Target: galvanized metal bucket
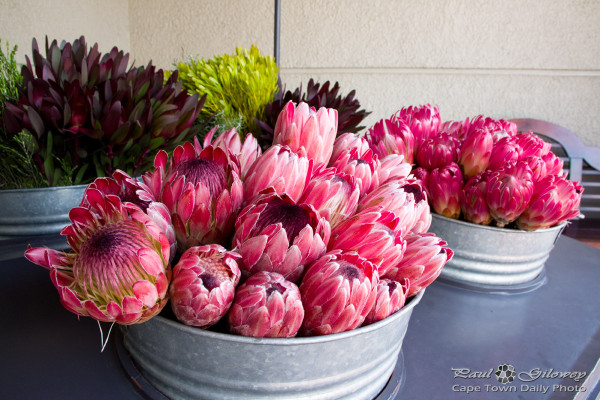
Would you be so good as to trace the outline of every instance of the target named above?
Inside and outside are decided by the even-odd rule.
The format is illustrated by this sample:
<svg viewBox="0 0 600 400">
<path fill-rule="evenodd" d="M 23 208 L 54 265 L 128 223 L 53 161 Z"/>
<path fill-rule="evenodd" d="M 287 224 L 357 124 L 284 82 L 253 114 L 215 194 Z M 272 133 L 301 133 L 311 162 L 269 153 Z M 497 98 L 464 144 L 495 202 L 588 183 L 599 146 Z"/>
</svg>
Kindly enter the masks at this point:
<svg viewBox="0 0 600 400">
<path fill-rule="evenodd" d="M 531 232 L 513 229 L 484 226 L 448 218 L 433 213 L 432 225 L 429 230 L 445 240 L 454 252 L 454 257 L 442 269 L 440 280 L 483 291 L 516 292 L 533 290 L 541 285 L 545 281 L 544 265 L 553 247 L 565 224 L 550 228 Z"/>
<path fill-rule="evenodd" d="M 411 299 L 399 312 L 377 323 L 339 334 L 311 337 L 281 338 L 252 338 L 194 328 L 161 316 L 155 317 L 145 323 L 124 327 L 124 345 L 145 378 L 161 392 L 173 399 L 256 399 L 298 400 L 305 399 L 374 399 L 387 383 L 394 370 L 413 308 L 418 304 L 423 295 L 423 291 Z"/>
<path fill-rule="evenodd" d="M 0 190 L 0 239 L 6 239 L 27 236 L 42 235 L 58 233 L 70 223 L 68 216 L 70 209 L 79 205 L 87 185 L 77 185 L 75 186 L 4 190 Z"/>
</svg>

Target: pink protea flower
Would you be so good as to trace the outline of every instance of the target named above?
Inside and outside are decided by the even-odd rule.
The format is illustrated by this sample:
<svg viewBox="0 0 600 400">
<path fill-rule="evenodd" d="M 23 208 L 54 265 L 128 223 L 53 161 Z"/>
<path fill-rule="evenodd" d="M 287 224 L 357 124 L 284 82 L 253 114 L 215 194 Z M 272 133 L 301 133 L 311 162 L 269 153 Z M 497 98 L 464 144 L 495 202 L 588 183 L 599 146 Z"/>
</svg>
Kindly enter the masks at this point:
<svg viewBox="0 0 600 400">
<path fill-rule="evenodd" d="M 29 248 L 24 254 L 30 261 L 49 269 L 52 282 L 59 292 L 61 304 L 70 311 L 78 315 L 89 316 L 99 321 L 126 324 L 143 322 L 158 314 L 167 302 L 167 289 L 169 284 L 171 269 L 168 263 L 170 244 L 161 229 L 138 207 L 131 203 L 124 203 L 116 196 L 103 194 L 96 189 L 86 191 L 87 207 L 75 207 L 68 213 L 72 223 L 60 232 L 66 236 L 72 251 L 68 253 L 45 248 Z"/>
<path fill-rule="evenodd" d="M 398 282 L 388 279 L 380 279 L 379 285 L 377 287 L 377 296 L 375 304 L 365 319 L 363 326 L 364 325 L 371 324 L 384 319 L 400 310 L 405 305 L 406 299 L 406 294 L 409 290 L 410 286 L 410 282 L 408 279 L 404 279 L 402 284 Z"/>
<path fill-rule="evenodd" d="M 374 265 L 353 251 L 348 253 L 338 250 L 334 250 L 324 255 L 311 265 L 304 277 L 300 286 L 300 290 L 305 312 L 305 317 L 301 328 L 305 335 L 323 335 L 337 333 L 350 330 L 360 326 L 375 303 L 379 280 L 378 273 Z"/>
<path fill-rule="evenodd" d="M 247 205 L 259 196 L 261 191 L 269 187 L 273 187 L 276 192 L 280 194 L 286 193 L 290 197 L 295 200 L 299 199 L 312 174 L 313 162 L 306 157 L 305 151 L 301 149 L 298 153 L 293 152 L 288 146 L 273 145 L 258 158 L 250 168 L 244 181 L 244 199 Z"/>
<path fill-rule="evenodd" d="M 317 210 L 330 224 L 332 229 L 342 221 L 348 218 L 355 213 L 360 195 L 360 190 L 353 176 L 339 172 L 334 168 L 319 168 L 313 175 L 298 202 L 313 205 Z"/>
<path fill-rule="evenodd" d="M 426 104 L 426 105 L 405 107 L 398 111 L 396 115 L 399 119 L 404 120 L 409 125 L 410 129 L 414 136 L 415 142 L 415 150 L 417 150 L 423 142 L 429 138 L 437 136 L 438 134 L 441 121 L 439 107 L 435 105 Z"/>
<path fill-rule="evenodd" d="M 542 159 L 546 165 L 546 174 L 551 175 L 563 175 L 563 171 L 564 163 L 561 159 L 552 152 L 549 152 L 543 156 L 542 155 Z"/>
<path fill-rule="evenodd" d="M 542 157 L 550 151 L 551 147 L 550 143 L 545 142 L 544 140 L 529 130 L 528 132 L 523 132 L 514 136 L 514 140 L 516 144 L 520 147 L 520 159 L 524 159 L 533 156 Z"/>
<path fill-rule="evenodd" d="M 340 172 L 354 176 L 359 187 L 361 196 L 369 192 L 379 186 L 378 176 L 377 172 L 380 166 L 380 162 L 377 155 L 374 154 L 370 148 L 363 153 L 361 155 L 356 148 L 350 150 L 342 152 L 334 163 L 333 167 Z"/>
<path fill-rule="evenodd" d="M 204 148 L 211 146 L 220 148 L 228 151 L 228 154 L 236 156 L 238 158 L 240 166 L 240 177 L 243 181 L 248 170 L 258 157 L 262 156 L 262 151 L 255 137 L 250 133 L 248 133 L 242 142 L 240 135 L 235 128 L 229 130 L 222 133 L 213 140 L 213 136 L 217 129 L 215 126 L 207 135 L 204 140 Z"/>
<path fill-rule="evenodd" d="M 484 225 L 489 225 L 492 221 L 492 217 L 487 206 L 486 197 L 487 179 L 489 175 L 489 171 L 484 171 L 469 179 L 465 184 L 460 197 L 461 208 L 464 218 L 469 222 Z"/>
<path fill-rule="evenodd" d="M 460 140 L 462 140 L 468 131 L 469 125 L 469 117 L 464 121 L 446 121 L 441 124 L 439 128 L 439 132 L 440 134 L 444 133 L 454 137 Z"/>
<path fill-rule="evenodd" d="M 195 146 L 188 142 L 176 148 L 169 161 L 166 151 L 160 151 L 155 158 L 155 170 L 144 177 L 144 181 L 153 189 L 153 193 L 159 193 L 160 199 L 170 211 L 180 252 L 197 245 L 215 243 L 226 244 L 233 231 L 236 214 L 241 207 L 243 199 L 243 186 L 238 174 L 240 166 L 231 159 L 226 151 L 210 146 L 202 149 L 196 139 Z"/>
<path fill-rule="evenodd" d="M 253 274 L 259 271 L 278 272 L 292 282 L 297 281 L 303 273 L 305 268 L 324 253 L 330 237 L 330 226 L 326 219 L 320 216 L 318 211 L 311 204 L 299 204 L 295 202 L 286 194 L 280 195 L 270 190 L 260 197 L 241 211 L 237 219 L 233 243 L 243 258 L 239 262 L 240 269 L 247 274 Z"/>
<path fill-rule="evenodd" d="M 415 234 L 411 233 L 406 236 L 407 246 L 404 256 L 401 261 L 382 277 L 384 279 L 390 279 L 394 281 L 401 282 L 405 279 L 410 280 L 410 287 L 405 295 L 409 297 L 416 294 L 425 288 L 435 280 L 440 274 L 443 267 L 453 256 L 453 251 L 445 247 L 447 243 L 432 233 L 423 233 Z"/>
<path fill-rule="evenodd" d="M 339 249 L 346 252 L 354 251 L 375 265 L 379 273 L 383 274 L 402 258 L 405 247 L 399 219 L 394 213 L 379 207 L 374 207 L 366 209 L 343 221 L 332 231 L 328 246 L 329 250 Z"/>
<path fill-rule="evenodd" d="M 397 154 L 390 154 L 380 159 L 380 165 L 377 171 L 379 185 L 383 184 L 389 180 L 408 177 L 412 169 L 412 165 L 406 162 L 403 155 Z"/>
<path fill-rule="evenodd" d="M 359 201 L 358 210 L 360 211 L 375 207 L 381 207 L 394 213 L 399 218 L 399 226 L 403 234 L 412 230 L 418 221 L 427 222 L 428 218 L 424 213 L 429 214 L 429 207 L 427 197 L 420 183 L 413 179 L 403 179 L 399 178 L 388 181 L 364 197 Z"/>
<path fill-rule="evenodd" d="M 113 178 L 104 177 L 95 179 L 85 190 L 97 190 L 105 195 L 114 195 L 119 197 L 122 202 L 129 202 L 135 204 L 140 208 L 156 223 L 166 236 L 170 244 L 170 262 L 174 258 L 177 248 L 176 234 L 172 224 L 170 212 L 164 204 L 158 201 L 148 186 L 142 182 L 134 179 L 124 172 L 120 170 L 116 170 L 113 174 Z M 89 203 L 85 192 L 80 207 L 89 208 Z"/>
<path fill-rule="evenodd" d="M 178 320 L 189 326 L 208 327 L 216 323 L 227 313 L 234 299 L 235 287 L 239 281 L 241 275 L 236 260 L 241 257 L 238 253 L 230 251 L 217 244 L 191 247 L 183 253 L 179 261 L 173 268 L 173 276 L 169 291 L 171 307 Z"/>
<path fill-rule="evenodd" d="M 416 161 L 417 165 L 426 169 L 431 170 L 438 168 L 442 168 L 452 163 L 458 163 L 461 154 L 460 149 L 460 142 L 455 138 L 447 134 L 442 134 L 430 138 L 422 142 L 416 154 Z"/>
<path fill-rule="evenodd" d="M 497 226 L 502 227 L 516 220 L 519 216 L 527 207 L 532 196 L 534 187 L 531 170 L 525 162 L 522 161 L 518 162 L 509 162 L 502 168 L 497 171 L 493 171 L 487 179 L 486 200 L 491 214 L 495 221 Z"/>
<path fill-rule="evenodd" d="M 578 208 L 582 192 L 582 188 L 576 183 L 570 181 L 563 177 L 552 175 L 547 175 L 534 185 L 533 194 L 528 206 L 516 221 L 518 227 L 523 230 L 532 231 L 552 227 L 566 220 L 577 216 L 579 212 Z"/>
<path fill-rule="evenodd" d="M 517 133 L 517 127 L 515 123 L 502 119 L 497 120 L 492 118 L 479 115 L 469 120 L 467 129 L 464 132 L 465 136 L 474 130 L 485 129 L 492 133 L 494 139 L 494 143 L 496 143 L 498 139 L 508 136 L 509 137 L 514 137 Z"/>
<path fill-rule="evenodd" d="M 460 194 L 463 188 L 463 177 L 459 166 L 455 163 L 452 163 L 443 168 L 438 168 L 430 171 L 427 180 L 427 185 L 430 204 L 435 212 L 446 217 L 457 219 L 460 215 L 461 210 L 460 203 Z"/>
<path fill-rule="evenodd" d="M 314 166 L 327 165 L 331 156 L 338 128 L 338 117 L 336 109 L 322 107 L 317 111 L 306 103 L 300 102 L 297 106 L 290 100 L 279 114 L 275 127 L 273 144 L 287 145 L 295 153 L 302 147 L 304 147 L 308 159 L 313 160 Z"/>
<path fill-rule="evenodd" d="M 381 158 L 391 154 L 398 154 L 403 155 L 406 161 L 411 164 L 413 163 L 414 143 L 415 139 L 409 126 L 405 121 L 394 116 L 388 119 L 382 119 L 376 123 L 367 132 L 365 136 L 373 152 Z"/>
<path fill-rule="evenodd" d="M 332 154 L 329 162 L 329 166 L 332 167 L 341 154 L 346 151 L 350 151 L 353 149 L 357 149 L 357 154 L 363 154 L 370 148 L 368 141 L 364 138 L 357 135 L 353 133 L 343 133 L 342 135 L 338 136 L 334 142 Z"/>
<path fill-rule="evenodd" d="M 532 174 L 532 179 L 535 184 L 537 182 L 547 175 L 547 165 L 543 158 L 539 156 L 532 155 L 522 160 L 531 168 Z"/>
<path fill-rule="evenodd" d="M 283 338 L 295 336 L 300 328 L 304 317 L 304 310 L 299 289 L 295 284 L 286 280 L 281 274 L 263 271 L 253 275 L 237 289 L 234 301 L 228 316 L 228 321 L 231 332 L 244 336 L 261 337 L 278 337 Z"/>
<path fill-rule="evenodd" d="M 461 151 L 460 164 L 462 168 L 463 174 L 467 179 L 487 169 L 491 155 L 493 146 L 493 138 L 491 132 L 485 129 L 477 129 L 472 131 L 466 136 L 461 145 Z"/>
<path fill-rule="evenodd" d="M 521 155 L 521 148 L 512 137 L 508 136 L 501 139 L 495 143 L 492 149 L 488 166 L 488 169 L 493 170 L 497 170 L 501 168 L 505 163 L 513 161 L 518 161 Z"/>
</svg>

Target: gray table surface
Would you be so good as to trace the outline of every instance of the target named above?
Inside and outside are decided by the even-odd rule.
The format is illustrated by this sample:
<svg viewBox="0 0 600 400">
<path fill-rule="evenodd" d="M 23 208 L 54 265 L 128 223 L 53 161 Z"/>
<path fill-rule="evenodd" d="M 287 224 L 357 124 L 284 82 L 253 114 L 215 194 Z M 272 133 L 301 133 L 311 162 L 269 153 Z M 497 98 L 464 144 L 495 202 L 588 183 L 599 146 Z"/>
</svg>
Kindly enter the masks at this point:
<svg viewBox="0 0 600 400">
<path fill-rule="evenodd" d="M 403 399 L 573 399 L 576 392 L 561 391 L 583 386 L 587 389 L 576 400 L 596 397 L 600 389 L 597 384 L 600 367 L 594 369 L 600 358 L 600 251 L 562 235 L 546 264 L 547 283 L 531 293 L 506 295 L 479 293 L 436 282 L 428 288 L 421 302 L 414 310 L 403 346 L 404 364 L 406 379 L 397 397 Z M 88 318 L 79 318 L 63 309 L 46 270 L 30 263 L 20 256 L 26 245 L 12 241 L 0 246 L 0 253 L 10 251 L 10 256 L 0 257 L 1 285 L 0 293 L 2 325 L 0 332 L 0 399 L 138 399 L 143 397 L 123 369 L 116 354 L 115 342 L 110 341 L 104 352 L 100 353 L 100 336 L 96 322 Z M 511 364 L 518 375 L 512 383 L 501 384 L 493 376 L 468 379 L 456 377 L 453 368 L 483 374 L 495 369 L 501 364 Z M 587 376 L 577 382 L 570 378 L 539 378 L 530 382 L 521 381 L 523 374 L 537 369 L 548 374 L 555 372 L 585 372 Z M 468 393 L 457 391 L 470 388 L 481 392 Z"/>
</svg>

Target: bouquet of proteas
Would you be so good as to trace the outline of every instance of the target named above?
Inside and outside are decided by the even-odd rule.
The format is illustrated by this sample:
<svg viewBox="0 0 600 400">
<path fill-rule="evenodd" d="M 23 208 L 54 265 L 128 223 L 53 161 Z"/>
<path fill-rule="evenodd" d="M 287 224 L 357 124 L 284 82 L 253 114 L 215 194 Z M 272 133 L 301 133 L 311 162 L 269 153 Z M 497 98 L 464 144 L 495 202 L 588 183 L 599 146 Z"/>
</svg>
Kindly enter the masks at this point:
<svg viewBox="0 0 600 400">
<path fill-rule="evenodd" d="M 568 180 L 561 160 L 550 151 L 551 145 L 532 132 L 518 132 L 515 124 L 505 120 L 479 116 L 459 122 L 450 121 L 441 122 L 438 106 L 425 105 L 420 107 L 405 107 L 389 119 L 380 121 L 367 134 L 371 147 L 378 150 L 380 156 L 390 153 L 404 154 L 407 160 L 413 160 L 415 164 L 414 175 L 426 189 L 431 207 L 435 213 L 449 218 L 462 219 L 472 223 L 502 227 L 513 227 L 529 231 L 555 226 L 577 216 L 583 188 L 576 182 Z"/>
<path fill-rule="evenodd" d="M 185 324 L 208 328 L 220 321 L 231 333 L 259 337 L 289 337 L 297 335 L 322 335 L 350 330 L 385 318 L 402 308 L 406 301 L 434 281 L 453 253 L 443 240 L 428 232 L 431 221 L 427 195 L 401 154 L 378 155 L 365 138 L 349 133 L 338 135 L 337 111 L 289 102 L 283 109 L 275 125 L 273 145 L 263 152 L 251 134 L 242 139 L 234 129 L 214 137 L 215 129 L 200 143 L 197 139 L 177 147 L 170 156 L 163 150 L 156 155 L 154 168 L 137 181 L 119 170 L 112 178 L 98 178 L 88 187 L 80 206 L 70 210 L 71 225 L 64 229 L 71 251 L 66 253 L 44 248 L 28 249 L 26 258 L 49 269 L 63 305 L 70 311 L 102 321 L 130 324 L 144 321 L 159 313 L 169 299 L 174 316 Z"/>
</svg>

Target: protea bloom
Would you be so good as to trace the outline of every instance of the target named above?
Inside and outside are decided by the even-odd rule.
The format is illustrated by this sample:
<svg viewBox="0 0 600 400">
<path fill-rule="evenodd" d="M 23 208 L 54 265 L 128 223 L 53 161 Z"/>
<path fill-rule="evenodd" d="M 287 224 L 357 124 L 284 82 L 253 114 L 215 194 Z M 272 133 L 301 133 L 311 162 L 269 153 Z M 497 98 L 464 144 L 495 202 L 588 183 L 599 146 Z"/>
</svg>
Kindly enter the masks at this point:
<svg viewBox="0 0 600 400">
<path fill-rule="evenodd" d="M 52 282 L 58 290 L 62 305 L 70 311 L 78 315 L 89 316 L 99 321 L 129 324 L 143 322 L 158 314 L 167 302 L 167 291 L 171 270 L 169 264 L 169 242 L 159 227 L 138 207 L 131 203 L 122 203 L 117 196 L 104 195 L 96 189 L 86 191 L 87 207 L 75 207 L 68 213 L 72 224 L 61 231 L 73 251 L 67 253 L 45 248 L 29 248 L 24 255 L 31 261 L 49 269 Z"/>
<path fill-rule="evenodd" d="M 466 118 L 465 121 L 446 121 L 442 123 L 439 128 L 439 134 L 444 133 L 454 137 L 462 141 L 467 132 L 468 134 L 469 124 L 469 118 Z"/>
<path fill-rule="evenodd" d="M 374 126 L 368 130 L 365 136 L 373 152 L 381 158 L 391 154 L 398 154 L 403 155 L 407 162 L 411 164 L 413 163 L 414 142 L 415 140 L 412 132 L 409 126 L 405 121 L 394 116 L 388 119 L 383 119 L 374 124 Z"/>
<path fill-rule="evenodd" d="M 335 162 L 343 152 L 352 150 L 353 149 L 357 149 L 357 154 L 363 154 L 370 148 L 368 141 L 364 138 L 357 135 L 353 133 L 348 132 L 338 136 L 334 142 L 332 154 L 328 165 L 332 168 Z"/>
<path fill-rule="evenodd" d="M 494 144 L 488 165 L 488 169 L 493 170 L 497 170 L 501 168 L 505 163 L 513 161 L 518 161 L 521 155 L 521 148 L 515 141 L 512 137 L 508 136 L 501 139 Z"/>
<path fill-rule="evenodd" d="M 509 162 L 502 168 L 497 171 L 493 171 L 487 179 L 486 200 L 491 214 L 499 227 L 503 227 L 517 219 L 520 214 L 526 209 L 532 196 L 534 187 L 531 170 L 525 162 L 521 161 L 519 162 Z"/>
<path fill-rule="evenodd" d="M 430 203 L 435 212 L 446 217 L 455 219 L 459 217 L 461 212 L 460 201 L 460 194 L 463 188 L 463 177 L 459 166 L 455 163 L 452 163 L 445 167 L 432 170 L 427 177 L 427 186 Z"/>
<path fill-rule="evenodd" d="M 461 207 L 465 220 L 476 224 L 489 225 L 492 221 L 492 217 L 487 206 L 486 197 L 487 179 L 490 173 L 486 171 L 476 175 L 468 180 L 464 186 L 460 197 Z"/>
<path fill-rule="evenodd" d="M 415 234 L 411 233 L 405 236 L 407 244 L 404 256 L 401 261 L 382 277 L 384 279 L 389 279 L 400 282 L 407 278 L 410 282 L 410 287 L 406 294 L 406 298 L 421 291 L 435 280 L 439 275 L 443 267 L 453 256 L 453 251 L 445 247 L 447 243 L 432 233 L 425 233 Z"/>
<path fill-rule="evenodd" d="M 416 161 L 418 166 L 431 170 L 438 168 L 442 168 L 452 163 L 457 163 L 460 158 L 460 142 L 455 138 L 447 134 L 442 134 L 430 138 L 422 142 L 416 154 Z"/>
<path fill-rule="evenodd" d="M 315 167 L 328 164 L 332 153 L 334 141 L 336 137 L 338 125 L 337 110 L 333 108 L 329 109 L 321 106 L 317 112 L 314 107 L 309 107 L 308 103 L 300 102 L 297 106 L 290 100 L 279 114 L 275 127 L 273 144 L 287 145 L 292 151 L 297 152 L 302 146 L 305 149 L 307 158 L 313 161 Z"/>
<path fill-rule="evenodd" d="M 217 243 L 225 244 L 233 231 L 236 214 L 241 207 L 243 199 L 243 189 L 242 182 L 239 178 L 239 165 L 231 159 L 226 151 L 211 146 L 201 149 L 197 140 L 193 146 L 189 141 L 175 149 L 169 161 L 166 151 L 160 151 L 155 158 L 155 170 L 144 177 L 145 181 L 155 194 L 159 192 L 161 200 L 170 211 L 177 238 L 178 248 L 182 252 L 191 247 L 203 244 Z"/>
<path fill-rule="evenodd" d="M 332 231 L 328 246 L 329 250 L 339 249 L 346 252 L 354 251 L 372 263 L 378 268 L 378 272 L 383 275 L 396 263 L 401 259 L 405 249 L 405 245 L 399 219 L 394 213 L 380 207 L 367 208 L 342 222 Z"/>
<path fill-rule="evenodd" d="M 406 178 L 410 173 L 412 169 L 412 165 L 406 162 L 403 155 L 397 154 L 390 154 L 380 159 L 380 165 L 377 171 L 379 185 L 383 184 L 389 180 L 401 178 Z"/>
<path fill-rule="evenodd" d="M 325 251 L 330 235 L 330 226 L 326 219 L 320 216 L 318 211 L 311 204 L 300 204 L 295 202 L 286 194 L 280 195 L 270 190 L 242 210 L 237 219 L 233 244 L 242 256 L 239 265 L 241 270 L 247 274 L 252 274 L 259 271 L 278 272 L 290 281 L 295 282 L 301 277 L 305 267 L 322 255 Z"/>
<path fill-rule="evenodd" d="M 122 202 L 130 202 L 136 205 L 140 208 L 156 223 L 166 236 L 170 244 L 170 262 L 174 258 L 177 248 L 176 236 L 174 228 L 171 221 L 171 216 L 167 207 L 156 199 L 149 187 L 143 183 L 131 177 L 120 169 L 113 173 L 113 178 L 96 178 L 85 190 L 97 190 L 106 195 L 115 195 L 119 197 Z M 89 203 L 85 194 L 84 194 L 80 207 L 89 208 Z"/>
<path fill-rule="evenodd" d="M 241 257 L 237 252 L 228 251 L 222 246 L 215 244 L 191 247 L 183 253 L 179 261 L 173 268 L 173 276 L 169 291 L 171 307 L 178 320 L 189 326 L 208 327 L 216 323 L 227 313 L 234 299 L 235 288 L 240 278 L 240 272 L 236 260 Z"/>
<path fill-rule="evenodd" d="M 293 199 L 298 200 L 311 176 L 313 163 L 306 156 L 305 151 L 301 149 L 298 153 L 293 152 L 288 146 L 273 145 L 258 158 L 250 168 L 244 181 L 244 199 L 247 204 L 257 198 L 262 190 L 271 187 L 279 194 L 285 193 Z"/>
<path fill-rule="evenodd" d="M 405 179 L 400 178 L 393 179 L 380 186 L 360 200 L 358 208 L 359 211 L 379 206 L 394 213 L 399 218 L 399 226 L 403 234 L 412 230 L 418 221 L 423 223 L 430 222 L 429 211 L 428 199 L 420 183 L 413 179 Z"/>
<path fill-rule="evenodd" d="M 533 155 L 522 160 L 531 168 L 532 174 L 532 179 L 534 183 L 538 182 L 540 180 L 547 175 L 548 175 L 547 170 L 547 165 L 543 158 L 539 156 Z"/>
<path fill-rule="evenodd" d="M 437 136 L 438 134 L 441 121 L 439 107 L 435 105 L 426 104 L 426 105 L 405 107 L 398 111 L 396 115 L 399 119 L 404 120 L 409 125 L 410 129 L 414 136 L 415 140 L 415 150 L 417 150 L 424 141 L 431 137 Z"/>
<path fill-rule="evenodd" d="M 377 155 L 373 153 L 371 149 L 366 150 L 364 153 L 360 154 L 356 148 L 342 152 L 332 166 L 340 172 L 354 176 L 359 187 L 361 196 L 369 192 L 379 186 L 378 176 L 377 172 L 380 166 L 380 162 Z"/>
<path fill-rule="evenodd" d="M 493 146 L 493 138 L 491 132 L 485 129 L 478 129 L 472 131 L 466 136 L 461 145 L 461 151 L 460 164 L 462 168 L 463 174 L 467 179 L 487 169 L 489 164 L 490 159 Z"/>
<path fill-rule="evenodd" d="M 500 139 L 507 136 L 510 137 L 514 137 L 517 133 L 517 127 L 515 123 L 502 119 L 496 120 L 492 118 L 481 115 L 477 115 L 465 124 L 466 129 L 463 134 L 468 134 L 474 130 L 485 129 L 492 133 L 495 143 Z M 462 140 L 464 138 L 460 137 L 458 138 Z"/>
<path fill-rule="evenodd" d="M 402 284 L 398 282 L 388 279 L 380 279 L 379 285 L 377 287 L 377 295 L 376 302 L 364 321 L 364 325 L 370 324 L 384 319 L 400 310 L 405 305 L 406 299 L 406 294 L 409 290 L 410 286 L 410 282 L 408 279 L 404 279 Z"/>
<path fill-rule="evenodd" d="M 222 133 L 213 140 L 213 136 L 217 129 L 217 126 L 209 132 L 205 138 L 203 147 L 205 148 L 209 146 L 218 147 L 235 156 L 238 158 L 240 166 L 240 177 L 243 181 L 248 170 L 258 157 L 262 156 L 262 151 L 258 142 L 252 134 L 248 133 L 243 142 L 235 127 Z"/>
<path fill-rule="evenodd" d="M 353 329 L 361 325 L 375 303 L 379 280 L 378 273 L 374 265 L 353 251 L 348 253 L 338 250 L 334 250 L 324 255 L 311 265 L 304 277 L 300 286 L 300 290 L 305 312 L 305 316 L 302 326 L 302 331 L 307 335 L 323 335 L 337 333 Z"/>
<path fill-rule="evenodd" d="M 533 194 L 528 206 L 516 221 L 518 227 L 523 230 L 532 231 L 551 227 L 561 223 L 568 219 L 576 217 L 579 213 L 578 207 L 583 189 L 578 183 L 570 181 L 563 177 L 552 175 L 547 175 L 534 185 Z"/>
<path fill-rule="evenodd" d="M 332 228 L 355 213 L 360 195 L 360 191 L 353 176 L 339 172 L 334 168 L 319 168 L 312 177 L 300 198 L 299 203 L 311 204 L 315 207 L 322 217 L 326 218 L 329 222 Z"/>
<path fill-rule="evenodd" d="M 543 156 L 542 155 L 542 159 L 546 165 L 546 174 L 553 175 L 563 175 L 563 171 L 564 163 L 561 159 L 552 152 L 549 152 Z"/>
<path fill-rule="evenodd" d="M 304 311 L 298 287 L 278 273 L 262 271 L 253 275 L 236 290 L 235 298 L 228 316 L 229 327 L 232 332 L 240 335 L 256 337 L 292 337 L 296 335 L 301 326 L 304 315 Z"/>
<path fill-rule="evenodd" d="M 544 140 L 529 130 L 528 132 L 523 132 L 514 136 L 514 140 L 516 144 L 520 147 L 520 153 L 521 159 L 527 158 L 531 156 L 535 156 L 542 157 L 550 151 L 551 147 L 550 143 L 545 142 Z"/>
</svg>

